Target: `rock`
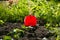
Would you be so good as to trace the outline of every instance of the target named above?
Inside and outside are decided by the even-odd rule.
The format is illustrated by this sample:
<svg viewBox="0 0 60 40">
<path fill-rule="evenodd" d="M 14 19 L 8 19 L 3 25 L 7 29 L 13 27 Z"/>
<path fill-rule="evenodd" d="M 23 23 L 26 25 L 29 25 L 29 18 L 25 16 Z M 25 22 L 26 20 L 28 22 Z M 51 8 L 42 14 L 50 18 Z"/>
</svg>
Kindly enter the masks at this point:
<svg viewBox="0 0 60 40">
<path fill-rule="evenodd" d="M 45 36 L 42 40 L 48 40 Z"/>
</svg>

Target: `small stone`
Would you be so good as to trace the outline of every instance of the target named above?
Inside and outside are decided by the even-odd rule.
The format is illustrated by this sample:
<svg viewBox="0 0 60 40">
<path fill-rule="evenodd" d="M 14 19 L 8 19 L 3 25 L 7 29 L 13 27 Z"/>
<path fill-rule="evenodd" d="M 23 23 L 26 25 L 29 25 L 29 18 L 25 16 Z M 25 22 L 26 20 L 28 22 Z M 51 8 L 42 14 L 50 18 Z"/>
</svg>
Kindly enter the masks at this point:
<svg viewBox="0 0 60 40">
<path fill-rule="evenodd" d="M 0 40 L 2 40 L 1 38 Z"/>
<path fill-rule="evenodd" d="M 45 36 L 42 40 L 48 40 Z"/>
</svg>

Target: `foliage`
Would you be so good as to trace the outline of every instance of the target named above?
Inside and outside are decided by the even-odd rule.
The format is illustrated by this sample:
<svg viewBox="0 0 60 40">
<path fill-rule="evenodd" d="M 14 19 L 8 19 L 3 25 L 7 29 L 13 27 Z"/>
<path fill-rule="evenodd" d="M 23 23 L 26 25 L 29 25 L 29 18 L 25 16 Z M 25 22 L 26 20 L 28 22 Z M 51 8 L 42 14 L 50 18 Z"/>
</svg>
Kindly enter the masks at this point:
<svg viewBox="0 0 60 40">
<path fill-rule="evenodd" d="M 16 4 L 14 4 L 10 6 L 6 6 L 6 7 L 1 5 L 0 8 L 0 19 L 4 21 L 11 22 L 16 22 L 20 21 L 23 22 L 24 16 L 28 15 L 28 8 L 26 7 L 28 7 L 25 1 L 23 2 L 22 0 L 20 1 Z"/>
<path fill-rule="evenodd" d="M 59 26 L 60 20 L 59 22 L 60 18 L 59 19 L 60 15 L 59 13 L 60 13 L 59 9 L 60 11 L 60 6 L 57 5 L 59 4 L 54 1 L 49 2 L 45 0 L 44 2 L 44 0 L 40 1 L 42 0 L 36 2 L 34 3 L 38 3 L 34 5 L 36 5 L 35 8 L 33 8 L 34 15 L 38 18 L 45 19 L 46 23 L 48 23 L 52 25 L 53 26 L 55 26 L 57 23 Z"/>
<path fill-rule="evenodd" d="M 12 35 L 14 39 L 15 38 L 15 39 L 18 39 L 24 36 L 24 30 L 22 30 L 17 28 L 16 29 L 13 29 L 13 31 L 10 31 L 10 33 L 8 33 L 7 35 L 10 35 L 11 36 Z M 13 34 L 13 35 L 12 34 Z"/>
<path fill-rule="evenodd" d="M 3 20 L 0 20 L 0 25 L 1 25 L 5 22 Z"/>
<path fill-rule="evenodd" d="M 28 31 L 30 30 L 30 28 L 25 26 L 26 25 L 22 25 L 22 29 Z"/>
<path fill-rule="evenodd" d="M 58 27 L 49 27 L 49 29 L 51 33 L 55 33 L 54 37 L 55 36 L 57 37 L 54 39 L 59 40 L 60 40 L 60 28 Z"/>
<path fill-rule="evenodd" d="M 34 15 L 38 18 L 44 19 L 46 22 L 47 23 L 51 24 L 52 26 L 56 26 L 57 23 L 59 27 L 60 25 L 60 17 L 59 19 L 60 15 L 60 5 L 59 7 L 60 3 L 54 2 L 56 1 L 52 1 L 40 0 L 33 0 L 27 1 L 29 0 L 22 0 L 24 1 L 20 0 L 19 1 L 17 4 L 10 5 L 12 6 L 7 6 L 5 7 L 1 5 L 0 8 L 0 19 L 4 21 L 13 22 L 19 22 L 17 21 L 23 22 L 25 16 L 29 14 L 29 10 L 31 13 L 32 11 Z M 29 8 L 32 9 L 31 11 L 27 8 L 31 7 Z M 30 1 L 30 5 L 29 3 Z"/>
<path fill-rule="evenodd" d="M 9 36 L 4 36 L 3 40 L 10 40 L 13 39 Z"/>
<path fill-rule="evenodd" d="M 30 28 L 23 25 L 22 24 L 22 28 L 21 29 L 17 28 L 14 29 L 7 34 L 7 35 L 12 37 L 18 40 L 18 39 L 23 37 L 25 35 L 25 31 L 29 31 L 30 29 Z"/>
</svg>

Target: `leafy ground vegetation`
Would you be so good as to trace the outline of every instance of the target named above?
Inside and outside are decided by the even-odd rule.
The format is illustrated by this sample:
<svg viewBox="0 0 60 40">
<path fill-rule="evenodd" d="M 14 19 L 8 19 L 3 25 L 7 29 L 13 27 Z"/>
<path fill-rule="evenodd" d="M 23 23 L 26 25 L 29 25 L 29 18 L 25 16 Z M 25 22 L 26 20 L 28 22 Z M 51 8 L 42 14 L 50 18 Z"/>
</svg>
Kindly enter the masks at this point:
<svg viewBox="0 0 60 40">
<path fill-rule="evenodd" d="M 10 2 L 6 5 L 5 6 L 1 4 L 0 5 L 0 38 L 4 40 L 13 40 L 11 39 L 18 40 L 60 40 L 60 1 L 58 0 L 18 0 L 18 2 L 11 2 L 13 3 Z M 27 28 L 24 24 L 24 17 L 28 15 L 29 15 L 30 12 L 32 12 L 35 17 L 36 15 L 37 20 L 38 19 L 36 27 L 32 29 L 28 27 Z M 29 8 L 30 6 L 30 10 Z"/>
</svg>

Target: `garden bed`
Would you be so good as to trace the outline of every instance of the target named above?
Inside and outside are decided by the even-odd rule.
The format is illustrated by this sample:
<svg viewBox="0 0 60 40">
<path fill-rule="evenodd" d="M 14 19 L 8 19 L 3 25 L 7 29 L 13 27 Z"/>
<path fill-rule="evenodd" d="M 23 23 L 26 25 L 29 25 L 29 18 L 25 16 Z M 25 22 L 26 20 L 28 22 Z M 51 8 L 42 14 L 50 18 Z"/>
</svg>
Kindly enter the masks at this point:
<svg viewBox="0 0 60 40">
<path fill-rule="evenodd" d="M 13 40 L 11 39 L 18 40 L 60 40 L 60 5 L 59 0 L 18 0 L 20 1 L 16 0 L 12 0 L 8 1 L 0 1 L 1 5 L 0 3 L 0 40 L 2 39 L 5 40 Z M 31 15 L 32 15 L 36 16 L 35 17 L 31 17 Z M 30 15 L 31 12 L 33 14 Z M 28 18 L 25 17 L 29 16 L 28 17 Z M 36 17 L 37 19 L 34 18 Z M 25 20 L 28 19 L 27 21 Z M 34 20 L 35 19 L 35 22 Z M 29 28 L 30 27 L 32 28 Z"/>
<path fill-rule="evenodd" d="M 31 29 L 28 31 L 23 31 L 25 32 L 24 36 L 18 39 L 18 40 L 43 40 L 44 38 L 48 40 L 55 40 L 56 35 L 53 33 L 52 33 L 47 29 L 43 26 L 36 26 L 35 28 Z M 9 22 L 5 23 L 5 24 L 0 26 L 0 38 L 2 38 L 6 35 L 11 31 L 16 28 L 21 29 L 22 29 L 21 26 L 23 24 L 19 23 L 10 23 Z M 14 34 L 9 35 L 12 36 Z M 17 39 L 13 39 L 16 40 L 17 40 Z"/>
</svg>

